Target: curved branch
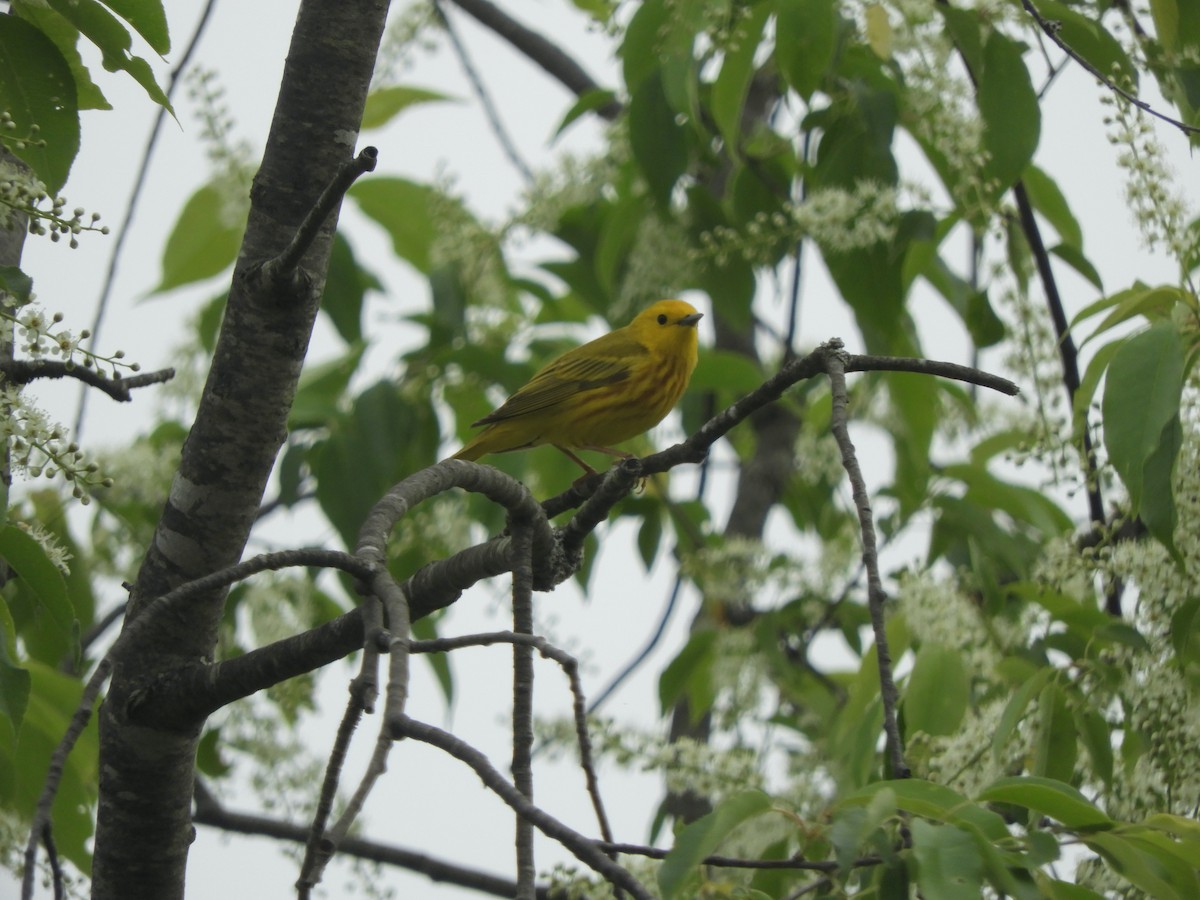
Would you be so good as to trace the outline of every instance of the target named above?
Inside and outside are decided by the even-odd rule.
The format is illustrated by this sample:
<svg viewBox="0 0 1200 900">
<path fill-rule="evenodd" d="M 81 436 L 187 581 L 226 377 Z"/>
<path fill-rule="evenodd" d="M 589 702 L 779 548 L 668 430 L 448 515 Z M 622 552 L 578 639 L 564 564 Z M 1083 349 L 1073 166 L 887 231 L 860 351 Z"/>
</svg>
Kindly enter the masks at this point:
<svg viewBox="0 0 1200 900">
<path fill-rule="evenodd" d="M 487 0 L 450 0 L 457 6 L 506 41 L 578 97 L 602 89 L 579 64 L 562 50 L 559 44 L 551 41 L 516 21 Z M 613 100 L 594 110 L 596 114 L 609 121 L 615 121 L 622 111 L 621 103 Z"/>
<path fill-rule="evenodd" d="M 612 861 L 595 843 L 534 805 L 497 771 L 482 753 L 464 741 L 439 728 L 403 716 L 388 722 L 392 735 L 397 739 L 407 737 L 436 747 L 467 764 L 489 788 L 517 813 L 532 823 L 547 836 L 563 845 L 582 862 L 604 877 L 613 885 L 627 891 L 639 900 L 651 900 L 651 894 L 625 869 Z"/>
</svg>

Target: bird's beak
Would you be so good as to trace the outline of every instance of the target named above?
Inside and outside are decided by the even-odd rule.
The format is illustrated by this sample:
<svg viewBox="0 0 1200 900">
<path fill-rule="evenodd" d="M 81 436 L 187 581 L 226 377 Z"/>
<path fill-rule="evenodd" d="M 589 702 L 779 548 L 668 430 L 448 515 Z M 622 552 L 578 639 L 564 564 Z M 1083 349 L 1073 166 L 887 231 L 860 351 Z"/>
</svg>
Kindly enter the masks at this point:
<svg viewBox="0 0 1200 900">
<path fill-rule="evenodd" d="M 683 317 L 674 324 L 681 326 L 694 327 L 704 315 L 702 313 L 696 312 Z"/>
</svg>

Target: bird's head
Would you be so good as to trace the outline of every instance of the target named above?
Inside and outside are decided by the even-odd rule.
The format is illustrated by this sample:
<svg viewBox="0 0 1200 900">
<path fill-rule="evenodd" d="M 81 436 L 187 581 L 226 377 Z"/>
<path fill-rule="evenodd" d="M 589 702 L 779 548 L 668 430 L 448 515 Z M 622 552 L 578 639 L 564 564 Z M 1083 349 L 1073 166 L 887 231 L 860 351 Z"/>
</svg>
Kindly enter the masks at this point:
<svg viewBox="0 0 1200 900">
<path fill-rule="evenodd" d="M 636 316 L 629 327 L 639 341 L 649 347 L 669 347 L 692 348 L 693 354 L 697 345 L 697 325 L 703 315 L 687 302 L 675 299 L 668 299 L 656 302 Z"/>
</svg>

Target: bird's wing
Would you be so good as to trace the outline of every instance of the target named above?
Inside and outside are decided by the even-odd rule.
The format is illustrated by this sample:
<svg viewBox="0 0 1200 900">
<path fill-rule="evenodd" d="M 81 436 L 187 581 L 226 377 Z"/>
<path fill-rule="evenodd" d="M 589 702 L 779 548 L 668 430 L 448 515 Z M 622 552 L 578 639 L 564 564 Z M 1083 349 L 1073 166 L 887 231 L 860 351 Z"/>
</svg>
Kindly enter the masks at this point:
<svg viewBox="0 0 1200 900">
<path fill-rule="evenodd" d="M 509 397 L 505 403 L 489 415 L 474 423 L 477 427 L 549 409 L 583 392 L 618 383 L 630 377 L 634 361 L 650 352 L 642 344 L 631 338 L 614 332 L 566 353 L 537 372 L 529 382 Z"/>
</svg>

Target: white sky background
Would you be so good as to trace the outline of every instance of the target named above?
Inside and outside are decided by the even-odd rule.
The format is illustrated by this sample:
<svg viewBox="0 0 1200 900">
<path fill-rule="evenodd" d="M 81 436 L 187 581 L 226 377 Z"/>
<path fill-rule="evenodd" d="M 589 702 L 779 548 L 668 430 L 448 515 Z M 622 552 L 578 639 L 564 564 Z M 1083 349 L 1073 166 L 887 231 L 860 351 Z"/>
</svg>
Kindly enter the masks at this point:
<svg viewBox="0 0 1200 900">
<path fill-rule="evenodd" d="M 210 176 L 192 104 L 182 90 L 175 97 L 180 124 L 166 123 L 125 250 L 99 350 L 123 349 L 147 371 L 172 364 L 171 352 L 196 307 L 221 289 L 219 282 L 143 301 L 157 280 L 163 243 L 187 196 Z M 398 745 L 362 819 L 362 835 L 512 877 L 512 816 L 463 765 L 424 745 Z M 1091 79 L 1074 70 L 1061 77 L 1043 111 L 1040 164 L 1058 179 L 1084 230 L 1087 251 L 1111 292 L 1135 280 L 1172 282 L 1175 269 L 1143 251 L 1123 199 L 1123 175 L 1116 170 Z M 417 66 L 399 80 L 459 96 L 464 102 L 417 107 L 359 142 L 380 147 L 380 173 L 428 179 L 441 170 L 452 174 L 473 211 L 484 220 L 502 219 L 513 209 L 523 182 L 500 150 L 453 55 L 443 43 L 436 57 L 418 53 Z M 663 608 L 674 570 L 662 564 L 647 578 L 626 533 L 623 547 L 608 541 L 596 564 L 588 601 L 567 587 L 535 597 L 539 618 L 555 640 L 585 660 L 585 690 L 594 695 L 642 643 Z M 260 152 L 270 121 L 297 3 L 219 4 L 193 62 L 218 72 L 237 121 L 237 134 Z M 522 154 L 536 169 L 566 147 L 580 152 L 596 145 L 598 128 L 581 120 L 552 147 L 549 140 L 573 97 L 473 21 L 449 6 L 451 16 Z M 82 149 L 66 191 L 69 203 L 98 211 L 113 228 L 122 215 L 155 109 L 129 78 L 104 73 L 97 64 L 92 68 L 115 111 L 85 113 Z M 454 658 L 457 700 L 450 718 L 424 663 L 415 665 L 411 714 L 448 728 L 489 753 L 496 767 L 507 773 L 510 651 L 498 647 L 465 651 Z M 293 897 L 297 868 L 272 839 L 227 838 L 202 826 L 192 851 L 188 879 L 191 899 L 255 896 L 259 900 Z M 429 303 L 425 284 L 392 258 L 389 241 L 349 205 L 341 216 L 359 258 L 384 278 L 388 293 L 370 299 L 367 333 L 378 336 L 369 358 L 374 378 L 385 372 L 414 337 L 399 330 L 396 319 Z M 62 310 L 75 330 L 89 326 L 113 239 L 83 234 L 78 251 L 32 238 L 23 263 L 46 310 Z M 570 49 L 598 82 L 615 84 L 616 61 L 608 57 L 610 43 L 562 0 L 507 1 L 502 6 Z M 659 778 L 601 772 L 601 785 L 617 840 L 643 841 L 662 787 Z M 687 594 L 662 650 L 605 708 L 606 714 L 657 728 L 656 677 L 680 646 L 695 605 Z M 151 425 L 156 404 L 151 387 L 123 405 L 97 394 L 89 399 L 84 446 L 118 445 Z M 853 352 L 861 345 L 849 318 L 833 297 L 815 252 L 808 252 L 801 346 L 839 334 Z M 534 796 L 547 810 L 587 834 L 597 833 L 577 768 L 538 761 Z M 507 628 L 504 577 L 463 597 L 441 627 L 444 635 Z M 961 326 L 943 302 L 928 297 L 915 305 L 928 353 L 967 363 Z M 323 716 L 304 725 L 303 740 L 318 757 L 328 752 L 353 669 L 334 664 L 322 685 Z M 313 517 L 275 516 L 268 535 L 274 546 L 337 543 L 334 533 Z M 538 660 L 536 689 L 540 716 L 568 712 L 570 698 L 556 666 Z M 403 896 L 480 897 L 386 868 L 379 877 Z M 168 11 L 177 60 L 204 3 L 199 0 L 171 0 Z M 78 394 L 73 386 L 37 384 L 33 390 L 60 421 L 72 423 Z M 361 725 L 345 775 L 347 790 L 364 767 L 378 724 L 376 716 Z M 1095 290 L 1058 265 L 1070 314 L 1096 299 Z M 1183 138 L 1165 126 L 1160 133 L 1182 172 L 1195 171 Z M 327 358 L 340 350 L 331 328 L 321 320 L 309 359 Z M 335 862 L 326 873 L 327 896 L 342 896 L 346 871 Z M 540 871 L 569 854 L 542 840 L 537 860 Z M 669 421 L 658 434 L 659 447 L 676 437 L 679 424 Z M 924 548 L 914 543 L 892 565 L 916 560 Z M 695 487 L 691 475 L 681 474 L 676 486 L 683 494 Z M 772 297 L 762 297 L 762 314 L 780 313 Z M 546 258 L 548 245 L 531 246 L 531 259 Z M 885 481 L 890 463 L 877 461 L 872 468 Z M 250 812 L 249 802 L 229 801 L 230 808 Z M 720 523 L 728 499 L 716 503 Z M 712 343 L 706 320 L 701 343 Z"/>
</svg>

